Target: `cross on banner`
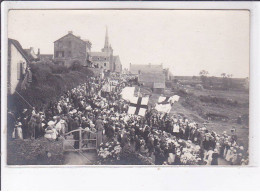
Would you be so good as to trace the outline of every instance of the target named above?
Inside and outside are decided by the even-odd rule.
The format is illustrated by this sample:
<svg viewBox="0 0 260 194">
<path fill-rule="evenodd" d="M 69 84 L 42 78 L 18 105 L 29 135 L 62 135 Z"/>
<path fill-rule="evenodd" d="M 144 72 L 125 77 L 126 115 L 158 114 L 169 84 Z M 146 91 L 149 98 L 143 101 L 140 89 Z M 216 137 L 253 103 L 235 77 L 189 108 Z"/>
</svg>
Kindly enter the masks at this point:
<svg viewBox="0 0 260 194">
<path fill-rule="evenodd" d="M 134 114 L 138 115 L 140 108 L 143 108 L 148 109 L 148 106 L 147 105 L 143 105 L 141 104 L 142 100 L 142 97 L 138 97 L 138 99 L 137 104 L 131 103 L 130 102 L 130 106 L 136 107 L 135 113 Z"/>
<path fill-rule="evenodd" d="M 136 115 L 145 116 L 146 110 L 148 109 L 148 105 L 149 97 L 132 97 L 130 100 L 130 102 L 128 110 L 128 114 L 132 114 Z"/>
<path fill-rule="evenodd" d="M 169 102 L 168 101 L 170 97 L 165 97 L 165 98 L 162 102 L 158 102 L 158 104 L 168 104 Z"/>
</svg>

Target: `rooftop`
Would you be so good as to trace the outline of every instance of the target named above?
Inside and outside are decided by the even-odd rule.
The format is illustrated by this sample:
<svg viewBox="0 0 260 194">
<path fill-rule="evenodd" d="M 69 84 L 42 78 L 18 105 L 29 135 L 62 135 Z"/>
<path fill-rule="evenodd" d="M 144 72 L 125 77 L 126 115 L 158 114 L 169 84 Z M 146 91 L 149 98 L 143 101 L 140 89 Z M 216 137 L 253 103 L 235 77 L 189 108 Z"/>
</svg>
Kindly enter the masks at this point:
<svg viewBox="0 0 260 194">
<path fill-rule="evenodd" d="M 22 55 L 28 63 L 30 60 L 30 58 L 25 50 L 24 50 L 19 42 L 20 41 L 16 41 L 18 40 L 8 38 L 8 44 L 13 44 Z"/>
<path fill-rule="evenodd" d="M 144 73 L 159 72 L 163 72 L 163 66 L 161 63 L 160 65 L 156 64 L 130 64 L 130 72 L 134 74 L 138 74 L 142 72 Z"/>
</svg>

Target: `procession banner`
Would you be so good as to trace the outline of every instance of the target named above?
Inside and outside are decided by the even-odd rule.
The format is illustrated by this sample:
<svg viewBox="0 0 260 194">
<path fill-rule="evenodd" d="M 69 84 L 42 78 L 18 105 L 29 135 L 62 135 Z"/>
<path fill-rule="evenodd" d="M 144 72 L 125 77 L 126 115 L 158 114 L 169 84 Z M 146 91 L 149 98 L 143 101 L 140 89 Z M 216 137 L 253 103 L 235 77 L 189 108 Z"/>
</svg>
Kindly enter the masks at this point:
<svg viewBox="0 0 260 194">
<path fill-rule="evenodd" d="M 132 97 L 130 100 L 130 106 L 129 104 L 128 114 L 138 115 L 143 116 L 145 116 L 145 114 L 148 108 L 148 105 L 149 97 Z"/>
<path fill-rule="evenodd" d="M 127 100 L 125 101 L 130 101 L 130 98 L 131 100 L 134 96 L 135 87 L 126 87 L 124 88 L 123 88 L 121 93 L 120 93 L 122 97 L 122 99 Z"/>
<path fill-rule="evenodd" d="M 171 97 L 170 101 L 172 104 L 179 101 L 180 96 L 176 95 L 175 95 Z"/>
<path fill-rule="evenodd" d="M 172 104 L 178 101 L 179 101 L 180 96 L 176 95 L 169 97 L 164 97 L 160 96 L 158 100 L 158 103 L 156 104 L 168 104 L 168 103 Z"/>
<path fill-rule="evenodd" d="M 170 103 L 166 104 L 156 104 L 155 109 L 159 112 L 169 113 L 172 107 Z"/>
<path fill-rule="evenodd" d="M 159 97 L 158 102 L 155 107 L 156 110 L 160 112 L 169 113 L 172 107 L 172 104 L 179 100 L 180 97 L 177 95 L 173 95 L 175 96 L 167 97 Z"/>
</svg>

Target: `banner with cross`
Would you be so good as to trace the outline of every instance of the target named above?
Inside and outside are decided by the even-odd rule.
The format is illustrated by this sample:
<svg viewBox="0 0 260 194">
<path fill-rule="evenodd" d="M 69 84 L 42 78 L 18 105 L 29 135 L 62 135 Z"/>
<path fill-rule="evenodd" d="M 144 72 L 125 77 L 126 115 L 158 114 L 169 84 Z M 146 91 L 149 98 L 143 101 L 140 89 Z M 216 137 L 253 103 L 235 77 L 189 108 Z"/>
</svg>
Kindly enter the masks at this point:
<svg viewBox="0 0 260 194">
<path fill-rule="evenodd" d="M 148 105 L 149 97 L 132 97 L 130 100 L 129 108 L 128 110 L 128 114 L 132 114 L 136 115 L 145 116 L 145 114 L 148 108 Z"/>
<path fill-rule="evenodd" d="M 155 107 L 155 109 L 159 112 L 169 113 L 171 111 L 172 105 L 174 102 L 178 101 L 180 97 L 177 95 L 173 95 L 175 96 L 168 97 L 164 97 L 160 96 L 157 103 Z"/>
</svg>

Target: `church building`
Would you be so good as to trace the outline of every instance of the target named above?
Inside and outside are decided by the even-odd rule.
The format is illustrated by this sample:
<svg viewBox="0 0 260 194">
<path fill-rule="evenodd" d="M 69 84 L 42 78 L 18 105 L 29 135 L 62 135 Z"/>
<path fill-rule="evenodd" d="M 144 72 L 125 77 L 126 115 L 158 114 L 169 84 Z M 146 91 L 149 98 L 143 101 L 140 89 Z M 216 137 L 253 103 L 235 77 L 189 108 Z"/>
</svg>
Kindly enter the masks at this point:
<svg viewBox="0 0 260 194">
<path fill-rule="evenodd" d="M 104 48 L 101 49 L 101 52 L 90 52 L 88 53 L 89 61 L 90 66 L 106 70 L 106 71 L 115 72 L 121 72 L 122 70 L 122 65 L 119 56 L 114 56 L 113 53 L 113 49 L 111 45 L 110 43 L 109 45 L 109 40 L 107 28 L 106 27 L 106 31 Z"/>
</svg>

